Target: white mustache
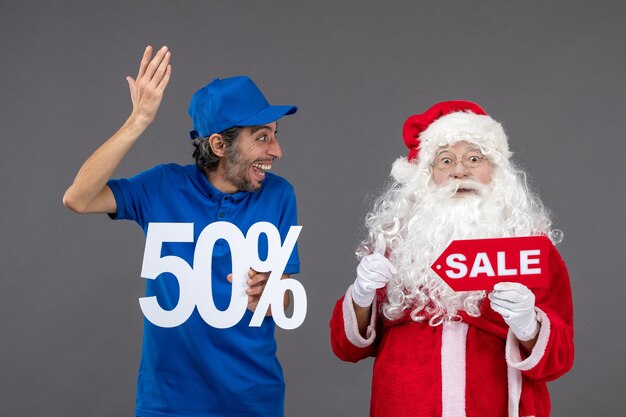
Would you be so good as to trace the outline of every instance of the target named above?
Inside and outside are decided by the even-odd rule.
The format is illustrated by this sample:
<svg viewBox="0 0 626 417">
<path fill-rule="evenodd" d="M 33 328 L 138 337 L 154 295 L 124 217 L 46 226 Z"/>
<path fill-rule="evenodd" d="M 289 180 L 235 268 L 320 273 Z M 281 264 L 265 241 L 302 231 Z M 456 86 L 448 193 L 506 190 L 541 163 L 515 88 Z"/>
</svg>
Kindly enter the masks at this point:
<svg viewBox="0 0 626 417">
<path fill-rule="evenodd" d="M 479 195 L 482 195 L 487 192 L 490 188 L 489 186 L 474 180 L 463 179 L 461 180 L 450 180 L 444 185 L 438 188 L 438 192 L 441 192 L 442 194 L 451 196 L 457 193 L 459 189 L 464 189 L 474 191 Z"/>
</svg>

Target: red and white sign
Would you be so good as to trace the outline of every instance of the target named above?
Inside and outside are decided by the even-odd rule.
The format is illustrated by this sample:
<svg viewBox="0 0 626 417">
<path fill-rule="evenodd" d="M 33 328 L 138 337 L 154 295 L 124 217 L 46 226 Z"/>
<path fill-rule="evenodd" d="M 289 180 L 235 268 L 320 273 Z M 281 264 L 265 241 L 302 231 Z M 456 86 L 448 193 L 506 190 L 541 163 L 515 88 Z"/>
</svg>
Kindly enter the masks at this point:
<svg viewBox="0 0 626 417">
<path fill-rule="evenodd" d="M 431 267 L 454 291 L 492 290 L 494 285 L 499 282 L 516 282 L 521 283 L 530 288 L 543 287 L 548 285 L 549 275 L 548 258 L 552 243 L 546 236 L 533 236 L 527 237 L 456 240 L 448 246 Z"/>
</svg>

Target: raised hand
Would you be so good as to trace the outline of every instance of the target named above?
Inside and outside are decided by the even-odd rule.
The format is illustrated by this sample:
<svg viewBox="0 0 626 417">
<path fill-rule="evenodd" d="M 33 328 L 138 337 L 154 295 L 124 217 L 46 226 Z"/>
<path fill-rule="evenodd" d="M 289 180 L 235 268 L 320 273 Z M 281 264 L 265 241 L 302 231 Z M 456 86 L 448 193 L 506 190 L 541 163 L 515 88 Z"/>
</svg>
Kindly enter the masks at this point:
<svg viewBox="0 0 626 417">
<path fill-rule="evenodd" d="M 386 284 L 397 271 L 393 264 L 384 256 L 386 245 L 383 235 L 378 235 L 375 246 L 374 253 L 364 256 L 361 260 L 357 268 L 357 276 L 352 289 L 352 299 L 359 307 L 367 307 L 371 305 L 375 296 L 376 290 L 385 286 Z"/>
<path fill-rule="evenodd" d="M 152 46 L 147 46 L 144 52 L 136 79 L 129 76 L 126 78 L 128 82 L 133 108 L 131 116 L 136 118 L 143 123 L 149 124 L 154 120 L 162 99 L 164 91 L 170 79 L 171 73 L 171 65 L 169 64 L 171 53 L 165 45 L 152 57 Z"/>
</svg>

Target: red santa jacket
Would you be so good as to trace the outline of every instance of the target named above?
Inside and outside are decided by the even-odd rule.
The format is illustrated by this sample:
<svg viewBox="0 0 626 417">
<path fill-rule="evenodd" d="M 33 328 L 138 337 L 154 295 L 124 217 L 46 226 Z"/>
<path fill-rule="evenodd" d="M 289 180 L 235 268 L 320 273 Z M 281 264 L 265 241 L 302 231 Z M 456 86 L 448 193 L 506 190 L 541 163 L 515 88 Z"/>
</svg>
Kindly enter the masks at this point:
<svg viewBox="0 0 626 417">
<path fill-rule="evenodd" d="M 351 287 L 336 305 L 330 322 L 332 350 L 342 360 L 355 362 L 370 356 L 375 356 L 369 416 L 376 417 L 479 417 L 517 417 L 524 416 L 547 417 L 550 413 L 550 401 L 546 383 L 566 373 L 572 367 L 574 356 L 573 331 L 573 310 L 570 284 L 566 266 L 555 248 L 550 257 L 550 286 L 533 290 L 536 298 L 536 310 L 541 326 L 536 345 L 528 356 L 523 352 L 519 343 L 500 315 L 490 308 L 488 300 L 484 300 L 480 308 L 480 317 L 471 317 L 461 312 L 460 322 L 448 322 L 434 327 L 426 323 L 412 321 L 408 318 L 390 322 L 377 313 L 377 302 L 373 307 L 372 319 L 364 337 L 359 334 L 351 297 Z"/>
</svg>

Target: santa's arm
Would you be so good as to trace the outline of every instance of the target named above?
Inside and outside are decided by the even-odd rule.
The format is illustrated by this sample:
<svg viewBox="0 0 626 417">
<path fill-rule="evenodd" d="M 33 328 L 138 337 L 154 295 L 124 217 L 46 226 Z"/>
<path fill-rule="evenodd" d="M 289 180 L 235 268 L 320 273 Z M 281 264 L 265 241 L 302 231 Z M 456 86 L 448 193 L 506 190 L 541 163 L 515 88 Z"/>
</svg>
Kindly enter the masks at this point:
<svg viewBox="0 0 626 417">
<path fill-rule="evenodd" d="M 536 298 L 535 309 L 540 327 L 534 345 L 528 354 L 522 349 L 516 336 L 510 330 L 507 338 L 506 347 L 506 357 L 508 365 L 519 370 L 528 378 L 547 381 L 556 379 L 572 368 L 574 357 L 573 328 L 573 307 L 570 283 L 566 267 L 557 250 L 553 249 L 550 258 L 550 269 L 551 275 L 550 286 L 545 289 L 536 291 Z"/>
<path fill-rule="evenodd" d="M 386 249 L 385 237 L 381 234 L 377 236 L 374 252 L 365 256 L 361 259 L 356 271 L 357 276 L 353 284 L 348 289 L 345 296 L 337 302 L 330 324 L 331 328 L 331 341 L 334 352 L 340 359 L 353 362 L 375 354 L 374 342 L 376 338 L 375 324 L 376 320 L 376 298 L 378 293 L 398 271 L 385 255 Z"/>
<path fill-rule="evenodd" d="M 354 309 L 357 326 L 359 334 L 363 337 L 367 337 L 368 330 L 372 325 L 372 305 L 366 307 L 362 307 L 353 301 L 352 300 L 352 305 Z"/>
<path fill-rule="evenodd" d="M 338 300 L 335 306 L 330 323 L 331 335 L 331 343 L 333 351 L 337 357 L 345 361 L 356 362 L 360 360 L 371 356 L 375 356 L 377 347 L 376 338 L 376 300 L 374 300 L 370 310 L 369 319 L 365 318 L 366 309 L 358 310 L 360 318 L 357 315 L 352 297 L 352 286 L 350 286 L 347 291 L 345 296 Z M 359 329 L 360 321 L 365 323 L 363 331 Z"/>
</svg>

